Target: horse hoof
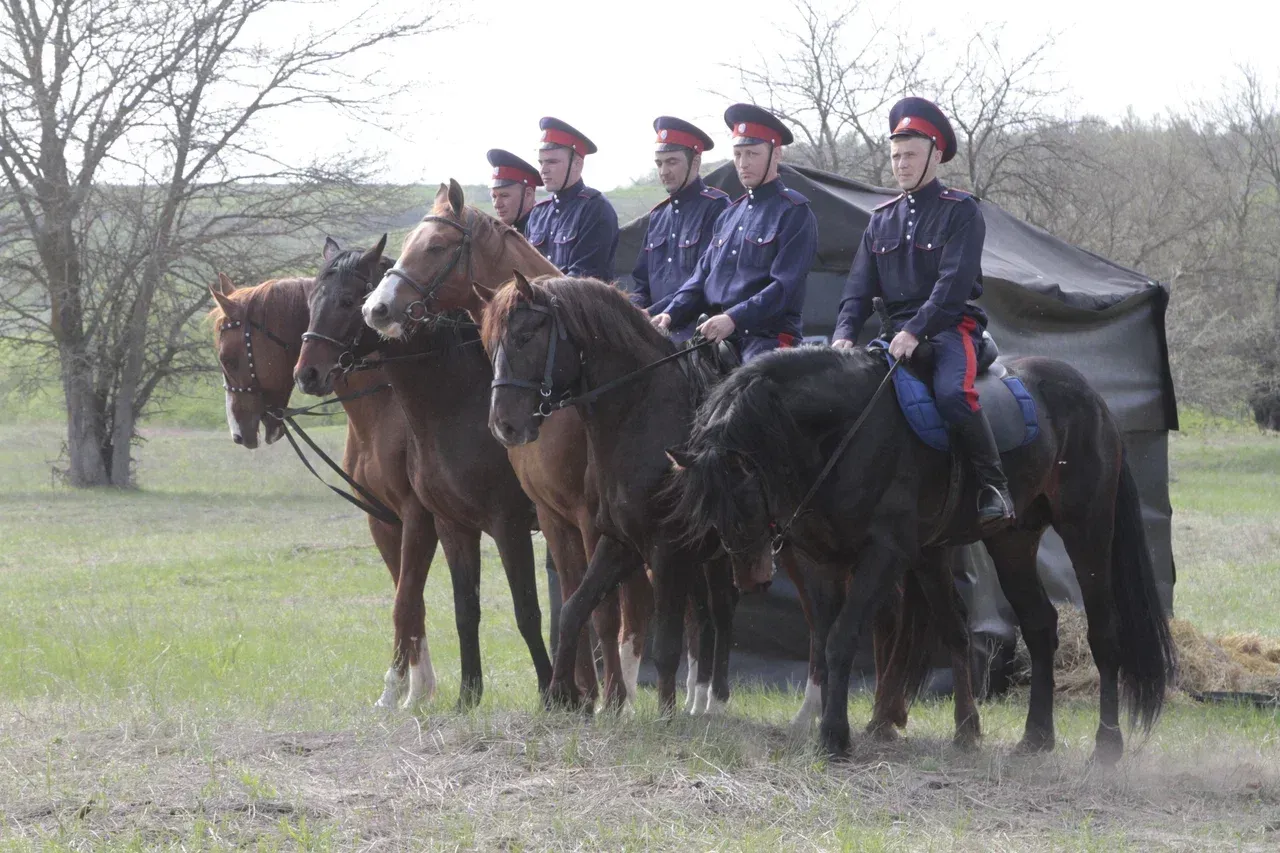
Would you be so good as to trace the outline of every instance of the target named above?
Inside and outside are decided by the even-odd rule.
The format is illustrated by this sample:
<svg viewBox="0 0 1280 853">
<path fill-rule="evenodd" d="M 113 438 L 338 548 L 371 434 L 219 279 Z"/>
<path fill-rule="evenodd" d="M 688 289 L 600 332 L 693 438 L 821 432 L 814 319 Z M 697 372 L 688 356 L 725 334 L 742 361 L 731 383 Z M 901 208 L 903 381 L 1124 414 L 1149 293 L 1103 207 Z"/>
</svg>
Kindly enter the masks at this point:
<svg viewBox="0 0 1280 853">
<path fill-rule="evenodd" d="M 1095 748 L 1089 760 L 1093 763 L 1105 767 L 1114 766 L 1121 758 L 1123 754 L 1123 737 L 1119 729 L 1100 726 L 1095 739 Z"/>
<path fill-rule="evenodd" d="M 1014 754 L 1021 755 L 1043 754 L 1052 752 L 1055 747 L 1055 740 L 1052 734 L 1034 734 L 1027 732 L 1014 750 Z"/>
<path fill-rule="evenodd" d="M 894 727 L 894 723 L 887 721 L 883 722 L 877 721 L 873 721 L 866 726 L 866 731 L 875 741 L 883 743 L 893 743 L 900 740 L 900 735 Z"/>
<path fill-rule="evenodd" d="M 544 695 L 544 707 L 550 711 L 560 710 L 565 711 L 572 711 L 580 709 L 585 705 L 585 697 L 574 685 L 563 682 L 553 681 Z"/>
<path fill-rule="evenodd" d="M 820 743 L 823 751 L 832 758 L 839 758 L 847 756 L 851 749 L 851 740 L 849 731 L 847 726 L 837 730 L 828 728 L 824 726 L 820 733 Z"/>
<path fill-rule="evenodd" d="M 981 733 L 977 731 L 967 730 L 959 730 L 954 734 L 952 744 L 957 749 L 966 752 L 970 752 L 976 750 L 981 742 Z"/>
</svg>

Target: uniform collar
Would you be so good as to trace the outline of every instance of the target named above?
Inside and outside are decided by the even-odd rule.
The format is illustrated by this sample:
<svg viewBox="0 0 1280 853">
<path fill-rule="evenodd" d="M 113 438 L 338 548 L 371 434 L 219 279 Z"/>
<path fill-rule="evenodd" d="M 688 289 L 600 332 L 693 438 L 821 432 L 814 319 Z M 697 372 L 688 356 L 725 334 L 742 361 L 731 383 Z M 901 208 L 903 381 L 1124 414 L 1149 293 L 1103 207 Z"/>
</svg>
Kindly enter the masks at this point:
<svg viewBox="0 0 1280 853">
<path fill-rule="evenodd" d="M 936 177 L 927 184 L 910 193 L 904 193 L 908 200 L 912 202 L 917 201 L 931 201 L 936 199 L 945 187 L 941 183 Z"/>
<path fill-rule="evenodd" d="M 519 219 L 512 223 L 510 227 L 522 233 L 525 232 L 527 223 L 529 218 L 529 212 L 525 212 Z"/>
<path fill-rule="evenodd" d="M 775 179 L 754 189 L 749 189 L 746 195 L 753 201 L 760 202 L 771 198 L 779 194 L 785 187 L 780 178 Z"/>
<path fill-rule="evenodd" d="M 558 192 L 551 193 L 551 198 L 557 203 L 564 199 L 573 197 L 585 189 L 585 185 L 584 180 L 580 178 L 577 182 Z"/>
<path fill-rule="evenodd" d="M 683 202 L 685 203 L 699 196 L 706 187 L 700 176 L 698 176 L 685 187 L 670 197 L 673 205 L 678 205 Z"/>
</svg>

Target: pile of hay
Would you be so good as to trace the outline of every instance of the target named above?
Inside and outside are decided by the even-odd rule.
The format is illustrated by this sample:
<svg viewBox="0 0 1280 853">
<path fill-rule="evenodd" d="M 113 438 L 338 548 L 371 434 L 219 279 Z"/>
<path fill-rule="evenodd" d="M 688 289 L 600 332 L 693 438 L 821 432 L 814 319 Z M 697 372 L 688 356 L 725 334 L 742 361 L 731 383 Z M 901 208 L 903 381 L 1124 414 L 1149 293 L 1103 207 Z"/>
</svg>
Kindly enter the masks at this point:
<svg viewBox="0 0 1280 853">
<path fill-rule="evenodd" d="M 1267 693 L 1280 696 L 1280 640 L 1249 633 L 1234 633 L 1215 639 L 1206 636 L 1188 621 L 1174 618 L 1170 625 L 1178 654 L 1179 668 L 1175 688 L 1186 693 L 1202 693 L 1218 691 Z M 1097 695 L 1098 677 L 1087 639 L 1087 625 L 1084 614 L 1070 605 L 1059 606 L 1059 645 L 1055 658 L 1055 679 L 1058 693 L 1072 695 Z M 1019 639 L 1015 662 L 1015 683 L 1029 682 L 1030 662 L 1024 643 Z"/>
</svg>

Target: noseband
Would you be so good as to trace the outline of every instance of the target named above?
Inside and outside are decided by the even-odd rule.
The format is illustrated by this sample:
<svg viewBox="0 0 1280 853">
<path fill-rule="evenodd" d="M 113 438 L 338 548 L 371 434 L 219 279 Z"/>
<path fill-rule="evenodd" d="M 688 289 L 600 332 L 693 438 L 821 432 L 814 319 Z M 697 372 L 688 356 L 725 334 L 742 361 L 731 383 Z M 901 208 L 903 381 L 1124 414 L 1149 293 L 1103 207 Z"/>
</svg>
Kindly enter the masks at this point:
<svg viewBox="0 0 1280 853">
<path fill-rule="evenodd" d="M 225 366 L 219 364 L 224 375 L 224 390 L 235 393 L 262 393 L 261 388 L 257 386 L 256 368 L 253 355 L 251 334 L 253 329 L 257 329 L 269 339 L 287 351 L 289 346 L 287 342 L 260 324 L 255 321 L 228 320 L 219 326 L 219 332 L 232 330 L 243 326 L 246 354 L 250 375 L 249 383 L 244 386 L 234 386 Z"/>
<path fill-rule="evenodd" d="M 494 378 L 491 382 L 491 389 L 508 386 L 534 390 L 540 394 L 540 400 L 535 416 L 547 419 L 571 394 L 571 389 L 564 390 L 559 399 L 553 402 L 554 386 L 554 373 L 558 342 L 567 340 L 567 330 L 555 310 L 557 303 L 554 296 L 549 307 L 531 303 L 527 306 L 528 310 L 549 316 L 552 324 L 542 382 L 538 384 L 531 381 L 510 377 L 510 367 L 503 343 L 499 343 L 494 355 Z"/>
<path fill-rule="evenodd" d="M 360 322 L 357 330 L 348 343 L 344 341 L 316 332 L 309 330 L 302 334 L 301 339 L 304 344 L 309 341 L 320 341 L 333 345 L 339 352 L 337 367 L 345 371 L 354 366 L 355 362 L 354 352 L 358 347 L 366 332 L 370 331 L 366 323 Z M 363 279 L 365 286 L 365 297 L 374 290 L 375 284 L 371 279 Z"/>
<path fill-rule="evenodd" d="M 404 316 L 413 329 L 432 314 L 428 306 L 434 299 L 436 293 L 457 267 L 464 256 L 466 257 L 468 281 L 472 278 L 472 258 L 471 247 L 473 234 L 474 214 L 470 214 L 466 226 L 447 216 L 430 215 L 423 217 L 421 223 L 434 222 L 444 223 L 458 230 L 462 236 L 449 261 L 440 272 L 436 274 L 428 284 L 424 285 L 416 280 L 397 264 L 387 271 L 384 275 L 397 277 L 412 287 L 419 297 L 417 301 L 409 304 L 404 310 Z"/>
</svg>

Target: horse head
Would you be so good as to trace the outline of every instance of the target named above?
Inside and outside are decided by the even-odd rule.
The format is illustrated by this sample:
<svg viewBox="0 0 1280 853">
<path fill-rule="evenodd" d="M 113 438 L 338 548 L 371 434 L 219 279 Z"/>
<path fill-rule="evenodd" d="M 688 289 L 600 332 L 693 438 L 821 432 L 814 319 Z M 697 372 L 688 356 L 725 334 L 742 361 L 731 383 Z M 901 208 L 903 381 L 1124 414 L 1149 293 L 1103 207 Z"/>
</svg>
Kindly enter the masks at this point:
<svg viewBox="0 0 1280 853">
<path fill-rule="evenodd" d="M 361 305 L 393 261 L 382 255 L 387 239 L 385 233 L 375 246 L 367 250 L 354 249 L 342 250 L 334 240 L 327 238 L 323 252 L 323 263 L 308 301 L 309 325 L 302 337 L 301 351 L 293 375 L 298 389 L 308 394 L 320 396 L 332 393 L 334 376 L 352 360 L 368 353 L 378 342 L 363 321 Z"/>
<path fill-rule="evenodd" d="M 489 424 L 491 432 L 504 446 L 513 447 L 529 443 L 537 439 L 542 419 L 549 417 L 580 382 L 582 367 L 581 353 L 568 334 L 555 302 L 540 285 L 533 285 L 517 270 L 512 281 L 492 295 L 476 286 L 477 297 L 489 300 L 483 313 L 482 338 L 494 367 Z"/>
<path fill-rule="evenodd" d="M 216 304 L 211 316 L 214 326 L 214 342 L 224 381 L 228 427 L 234 442 L 252 450 L 258 446 L 259 426 L 263 427 L 265 442 L 271 444 L 283 435 L 283 424 L 268 413 L 287 407 L 293 385 L 292 369 L 297 350 L 296 337 L 287 332 L 297 324 L 273 315 L 272 301 L 266 298 L 274 286 L 293 280 L 270 281 L 255 287 L 238 289 L 225 274 L 219 273 L 217 283 L 209 287 Z"/>
</svg>

